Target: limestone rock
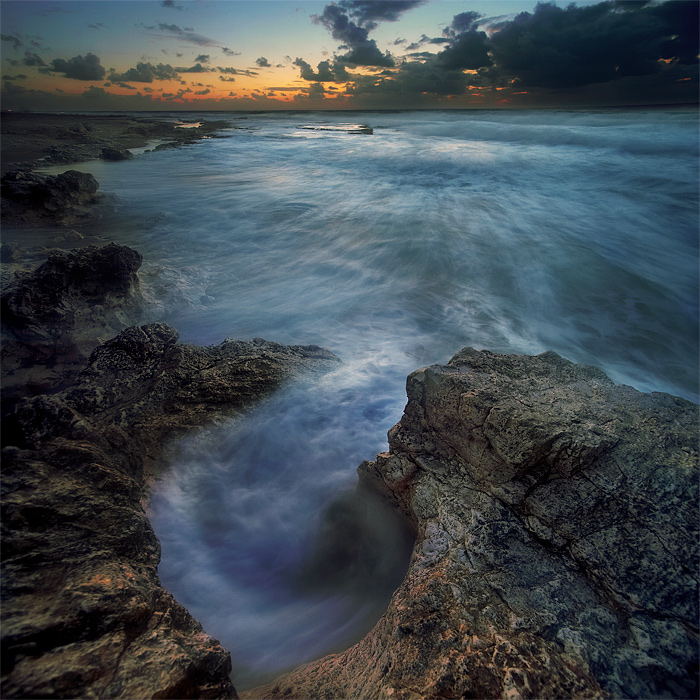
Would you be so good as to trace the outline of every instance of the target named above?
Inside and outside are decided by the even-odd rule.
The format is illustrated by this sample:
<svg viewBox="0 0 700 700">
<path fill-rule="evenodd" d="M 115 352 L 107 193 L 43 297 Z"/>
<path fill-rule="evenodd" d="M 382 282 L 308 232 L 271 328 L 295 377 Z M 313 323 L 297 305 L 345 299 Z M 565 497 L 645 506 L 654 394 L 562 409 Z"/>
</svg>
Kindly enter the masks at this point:
<svg viewBox="0 0 700 700">
<path fill-rule="evenodd" d="M 22 400 L 3 424 L 3 516 L 2 697 L 183 698 L 236 698 L 230 679 L 231 657 L 161 586 L 156 573 L 161 549 L 141 505 L 151 464 L 161 456 L 164 438 L 225 414 L 236 413 L 300 373 L 325 370 L 338 363 L 334 355 L 317 347 L 288 347 L 262 341 L 227 341 L 218 346 L 203 348 L 177 344 L 177 332 L 161 323 L 129 328 L 93 352 L 89 363 L 69 391 Z"/>
<path fill-rule="evenodd" d="M 392 498 L 413 524 L 417 535 L 409 570 L 382 619 L 362 641 L 348 650 L 306 665 L 268 685 L 242 694 L 252 698 L 550 698 L 577 697 L 694 698 L 698 696 L 698 406 L 661 393 L 643 394 L 627 386 L 616 386 L 598 369 L 573 364 L 550 352 L 534 357 L 496 355 L 467 348 L 456 355 L 447 366 L 424 367 L 407 378 L 408 402 L 402 420 L 389 433 L 390 451 L 359 467 L 360 480 Z"/>
</svg>

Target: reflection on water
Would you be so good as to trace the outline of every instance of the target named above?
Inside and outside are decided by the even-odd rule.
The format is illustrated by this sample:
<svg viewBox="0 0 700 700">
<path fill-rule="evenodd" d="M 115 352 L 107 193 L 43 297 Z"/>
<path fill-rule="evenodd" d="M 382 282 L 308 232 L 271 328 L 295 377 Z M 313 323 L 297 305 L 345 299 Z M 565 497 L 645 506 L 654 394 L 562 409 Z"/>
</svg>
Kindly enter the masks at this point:
<svg viewBox="0 0 700 700">
<path fill-rule="evenodd" d="M 370 624 L 349 585 L 362 572 L 400 570 L 404 566 L 383 557 L 363 562 L 353 538 L 389 528 L 373 515 L 369 520 L 343 495 L 354 486 L 356 465 L 386 448 L 386 431 L 402 416 L 405 375 L 422 365 L 444 361 L 465 345 L 501 352 L 532 353 L 553 350 L 572 360 L 599 366 L 616 381 L 697 399 L 698 379 L 698 136 L 693 112 L 529 112 L 355 113 L 351 119 L 374 130 L 371 136 L 344 133 L 348 115 L 251 114 L 229 137 L 104 165 L 98 177 L 104 191 L 117 193 L 129 213 L 151 223 L 127 240 L 144 254 L 144 289 L 161 299 L 158 317 L 177 326 L 185 342 L 217 343 L 226 337 L 263 337 L 283 343 L 314 343 L 330 348 L 345 361 L 342 368 L 314 384 L 297 386 L 258 409 L 252 418 L 209 431 L 185 445 L 153 495 L 152 521 L 163 546 L 162 581 L 233 653 L 240 687 L 352 639 Z M 380 541 L 366 548 L 392 549 Z"/>
</svg>

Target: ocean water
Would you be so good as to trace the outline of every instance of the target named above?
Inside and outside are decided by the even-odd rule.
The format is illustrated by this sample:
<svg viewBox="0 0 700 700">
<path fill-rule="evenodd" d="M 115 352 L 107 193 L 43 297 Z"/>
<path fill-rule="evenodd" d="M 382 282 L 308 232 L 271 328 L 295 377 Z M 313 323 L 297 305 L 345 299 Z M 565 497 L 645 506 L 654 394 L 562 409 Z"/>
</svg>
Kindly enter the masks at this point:
<svg viewBox="0 0 700 700">
<path fill-rule="evenodd" d="M 157 482 L 148 508 L 164 552 L 160 572 L 164 584 L 233 654 L 235 684 L 242 689 L 268 679 L 284 669 L 354 642 L 376 621 L 405 571 L 411 540 L 389 513 L 368 495 L 352 496 L 358 463 L 386 449 L 386 431 L 401 418 L 406 374 L 424 365 L 445 361 L 464 346 L 529 355 L 552 349 L 570 360 L 600 366 L 615 382 L 698 400 L 698 123 L 693 110 L 588 111 L 196 114 L 192 118 L 230 118 L 232 126 L 217 137 L 186 148 L 143 154 L 129 162 L 87 164 L 105 191 L 119 195 L 121 208 L 140 223 L 121 237 L 145 255 L 144 282 L 157 300 L 155 316 L 176 326 L 183 341 L 210 344 L 229 338 L 262 337 L 284 343 L 325 345 L 344 362 L 331 375 L 290 386 L 243 418 L 208 430 L 175 446 L 171 469 Z M 372 127 L 372 135 L 345 131 L 352 124 Z"/>
</svg>

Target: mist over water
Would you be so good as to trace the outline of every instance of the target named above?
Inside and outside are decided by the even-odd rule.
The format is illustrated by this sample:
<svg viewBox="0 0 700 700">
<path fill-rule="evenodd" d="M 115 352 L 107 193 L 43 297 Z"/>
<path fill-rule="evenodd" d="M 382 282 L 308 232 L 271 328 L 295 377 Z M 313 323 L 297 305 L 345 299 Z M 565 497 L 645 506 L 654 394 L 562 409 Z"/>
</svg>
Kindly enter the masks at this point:
<svg viewBox="0 0 700 700">
<path fill-rule="evenodd" d="M 445 361 L 464 346 L 530 355 L 552 349 L 571 360 L 599 366 L 615 380 L 645 391 L 665 391 L 698 401 L 698 130 L 694 111 L 656 111 L 544 112 L 299 113 L 233 115 L 228 137 L 92 168 L 104 191 L 115 193 L 145 224 L 122 240 L 144 253 L 144 286 L 160 296 L 159 317 L 177 327 L 185 342 L 218 343 L 226 337 L 262 337 L 280 342 L 325 345 L 342 358 L 343 366 L 323 379 L 289 388 L 243 419 L 184 441 L 151 498 L 151 520 L 163 545 L 162 581 L 234 655 L 234 682 L 241 688 L 359 638 L 379 615 L 407 566 L 405 535 L 377 503 L 350 497 L 358 464 L 386 448 L 386 432 L 402 415 L 405 375 L 423 365 Z M 301 127 L 336 127 L 348 122 L 372 126 L 373 136 Z M 330 571 L 348 561 L 340 576 Z"/>
</svg>

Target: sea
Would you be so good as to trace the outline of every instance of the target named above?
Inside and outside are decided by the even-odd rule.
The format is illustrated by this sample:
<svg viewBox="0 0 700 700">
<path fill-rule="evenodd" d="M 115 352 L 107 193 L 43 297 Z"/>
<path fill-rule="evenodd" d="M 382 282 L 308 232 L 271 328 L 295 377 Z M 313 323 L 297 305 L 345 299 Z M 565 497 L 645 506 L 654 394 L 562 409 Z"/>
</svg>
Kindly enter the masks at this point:
<svg viewBox="0 0 700 700">
<path fill-rule="evenodd" d="M 263 338 L 286 344 L 316 344 L 331 349 L 343 361 L 333 372 L 291 384 L 242 417 L 226 421 L 172 445 L 170 466 L 154 485 L 147 511 L 162 545 L 161 581 L 232 654 L 235 684 L 240 690 L 267 681 L 286 669 L 354 643 L 375 624 L 408 566 L 412 538 L 381 501 L 356 489 L 358 464 L 387 449 L 386 433 L 403 415 L 406 375 L 422 366 L 445 362 L 464 346 L 504 353 L 535 354 L 552 350 L 572 361 L 600 367 L 614 380 L 645 392 L 664 391 L 698 403 L 698 117 L 696 109 L 219 113 L 139 114 L 180 123 L 224 119 L 229 123 L 216 136 L 183 148 L 137 153 L 130 162 L 82 164 L 118 202 L 118 211 L 132 223 L 109 237 L 137 248 L 146 258 L 141 277 L 153 303 L 153 318 L 176 326 L 184 343 L 217 344 L 226 338 Z"/>
</svg>

